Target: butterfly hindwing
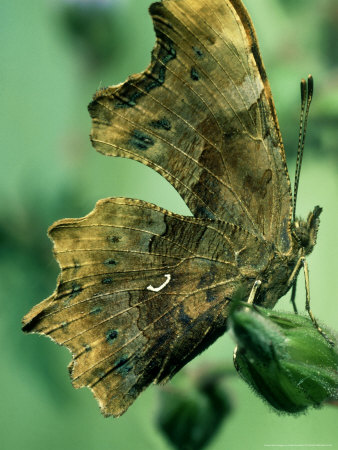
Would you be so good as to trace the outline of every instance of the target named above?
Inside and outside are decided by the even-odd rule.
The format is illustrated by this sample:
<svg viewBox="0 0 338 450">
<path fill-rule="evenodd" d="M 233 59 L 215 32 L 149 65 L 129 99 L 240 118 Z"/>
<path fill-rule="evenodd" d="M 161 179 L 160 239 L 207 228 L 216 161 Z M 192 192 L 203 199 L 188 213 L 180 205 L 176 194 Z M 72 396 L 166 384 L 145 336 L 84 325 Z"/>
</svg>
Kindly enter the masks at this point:
<svg viewBox="0 0 338 450">
<path fill-rule="evenodd" d="M 252 280 L 256 275 L 246 254 L 254 244 L 262 267 L 267 265 L 267 251 L 265 243 L 246 233 L 237 232 L 237 227 L 176 215 L 148 203 L 121 198 L 101 200 L 92 213 L 81 219 L 67 219 L 57 222 L 49 231 L 55 245 L 54 251 L 61 268 L 57 289 L 53 295 L 32 309 L 24 319 L 24 330 L 48 335 L 58 343 L 69 348 L 74 356 L 70 367 L 72 380 L 75 387 L 89 386 L 98 399 L 104 414 L 117 416 L 123 413 L 141 391 L 152 382 L 167 379 L 221 334 L 225 330 L 228 304 L 235 290 L 244 283 L 248 291 L 250 287 L 246 280 L 251 270 Z M 163 286 L 159 291 L 149 289 Z"/>
<path fill-rule="evenodd" d="M 105 154 L 132 158 L 150 166 L 166 177 L 182 196 L 195 217 L 217 219 L 238 224 L 244 228 L 273 242 L 280 251 L 286 252 L 290 244 L 289 227 L 291 207 L 290 187 L 283 148 L 274 107 L 251 20 L 241 2 L 237 0 L 165 0 L 153 4 L 150 8 L 157 38 L 150 65 L 145 72 L 131 77 L 123 84 L 99 90 L 89 108 L 93 120 L 92 141 L 96 149 Z"/>
</svg>

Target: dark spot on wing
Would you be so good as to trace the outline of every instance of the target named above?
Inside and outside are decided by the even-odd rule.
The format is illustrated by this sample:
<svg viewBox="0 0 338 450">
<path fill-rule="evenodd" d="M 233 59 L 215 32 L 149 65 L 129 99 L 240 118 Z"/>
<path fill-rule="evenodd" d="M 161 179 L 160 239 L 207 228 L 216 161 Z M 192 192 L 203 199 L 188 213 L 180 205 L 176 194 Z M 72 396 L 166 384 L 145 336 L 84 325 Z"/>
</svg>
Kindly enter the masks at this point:
<svg viewBox="0 0 338 450">
<path fill-rule="evenodd" d="M 71 293 L 69 297 L 69 299 L 73 299 L 74 298 L 78 295 L 79 295 L 82 290 L 82 288 L 80 284 L 74 282 L 73 284 L 72 282 L 72 289 Z"/>
<path fill-rule="evenodd" d="M 127 375 L 132 369 L 132 366 L 130 365 L 126 365 L 129 359 L 128 357 L 122 357 L 118 360 L 117 360 L 116 364 L 114 367 L 114 371 L 115 371 L 123 376 Z"/>
<path fill-rule="evenodd" d="M 111 277 L 107 277 L 109 278 L 105 278 L 102 280 L 102 284 L 111 284 L 113 280 Z"/>
<path fill-rule="evenodd" d="M 152 80 L 151 82 L 145 85 L 145 89 L 147 93 L 148 93 L 155 88 L 159 87 L 163 85 L 165 81 L 165 74 L 166 70 L 165 66 L 162 66 L 158 71 L 157 76 L 152 73 L 147 74 L 148 78 Z"/>
<path fill-rule="evenodd" d="M 184 310 L 184 307 L 182 303 L 180 307 L 179 317 L 179 321 L 184 324 L 186 325 L 190 324 L 192 320 L 190 316 L 188 316 Z"/>
<path fill-rule="evenodd" d="M 203 57 L 203 53 L 199 48 L 192 46 L 194 47 L 192 47 L 194 51 L 199 58 L 202 58 Z"/>
<path fill-rule="evenodd" d="M 117 236 L 113 235 L 114 236 L 110 236 L 107 238 L 110 242 L 114 243 L 118 243 L 119 242 L 121 238 Z"/>
<path fill-rule="evenodd" d="M 173 45 L 173 42 L 159 30 L 156 31 L 157 36 L 161 42 L 160 48 L 152 52 L 152 59 L 155 63 L 151 74 L 147 75 L 153 80 L 151 82 L 145 85 L 146 92 L 150 92 L 153 89 L 161 86 L 164 84 L 166 75 L 166 65 L 172 60 L 176 58 L 176 51 Z"/>
<path fill-rule="evenodd" d="M 115 265 L 117 264 L 116 260 L 115 260 L 111 258 L 107 259 L 104 263 L 106 265 L 110 266 Z"/>
<path fill-rule="evenodd" d="M 85 351 L 88 352 L 92 350 L 91 346 L 88 344 L 83 344 Z"/>
<path fill-rule="evenodd" d="M 213 290 L 207 290 L 206 295 L 206 301 L 210 303 L 211 302 L 212 302 L 217 299 L 216 295 L 211 291 Z"/>
<path fill-rule="evenodd" d="M 116 330 L 112 329 L 106 332 L 106 341 L 110 344 L 112 344 L 114 342 L 118 335 L 118 332 Z"/>
<path fill-rule="evenodd" d="M 122 108 L 133 107 L 135 106 L 138 99 L 144 95 L 141 91 L 137 91 L 132 93 L 129 98 L 126 98 L 122 97 L 123 92 L 115 93 L 115 98 L 119 100 L 119 102 L 115 104 L 115 109 Z M 121 90 L 122 92 L 122 87 Z"/>
<path fill-rule="evenodd" d="M 163 129 L 167 131 L 171 130 L 171 124 L 168 119 L 164 118 L 163 118 L 156 121 L 152 121 L 149 125 L 156 129 Z"/>
<path fill-rule="evenodd" d="M 146 150 L 153 146 L 155 142 L 151 137 L 144 133 L 138 130 L 134 130 L 132 133 L 132 136 L 130 140 L 130 144 L 140 150 Z"/>
<path fill-rule="evenodd" d="M 159 58 L 163 64 L 167 64 L 170 61 L 176 58 L 176 51 L 174 47 L 173 42 L 161 32 L 157 29 L 157 35 L 161 40 L 162 38 L 162 44 L 160 53 Z"/>
<path fill-rule="evenodd" d="M 199 73 L 197 71 L 193 66 L 191 69 L 191 76 L 192 80 L 197 81 L 200 79 Z"/>
</svg>

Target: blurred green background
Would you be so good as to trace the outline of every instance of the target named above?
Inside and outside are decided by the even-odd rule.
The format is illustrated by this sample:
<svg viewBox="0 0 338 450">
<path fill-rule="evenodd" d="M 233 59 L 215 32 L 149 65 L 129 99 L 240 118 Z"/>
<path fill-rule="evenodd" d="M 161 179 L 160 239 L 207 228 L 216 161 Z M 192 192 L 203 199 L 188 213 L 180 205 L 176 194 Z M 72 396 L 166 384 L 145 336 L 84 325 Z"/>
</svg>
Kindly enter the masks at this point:
<svg viewBox="0 0 338 450">
<path fill-rule="evenodd" d="M 129 196 L 149 201 L 178 213 L 188 213 L 186 206 L 172 187 L 151 169 L 129 160 L 102 157 L 92 149 L 88 138 L 90 127 L 87 105 L 96 89 L 123 81 L 129 75 L 143 70 L 149 62 L 155 36 L 147 10 L 151 0 L 64 1 L 38 0 L 30 2 L 2 0 L 0 7 L 1 85 L 0 244 L 0 334 L 1 350 L 0 445 L 3 450 L 20 449 L 112 449 L 123 450 L 136 449 L 163 450 L 171 448 L 154 424 L 158 400 L 156 387 L 148 388 L 121 419 L 103 419 L 89 389 L 77 391 L 72 388 L 66 367 L 71 358 L 68 351 L 39 336 L 22 334 L 20 324 L 21 318 L 33 305 L 53 292 L 58 269 L 45 231 L 58 218 L 83 216 L 90 211 L 98 199 L 111 196 Z M 305 216 L 317 203 L 324 208 L 317 247 L 309 259 L 312 305 L 315 315 L 337 330 L 338 260 L 337 256 L 338 198 L 338 1 L 332 0 L 246 0 L 245 4 L 253 18 L 276 105 L 286 149 L 290 173 L 293 178 L 298 132 L 299 98 L 299 80 L 311 71 L 315 80 L 315 97 L 311 113 L 299 194 L 298 214 Z M 330 406 L 296 417 L 278 416 L 252 394 L 238 377 L 233 377 L 226 382 L 235 409 L 208 448 L 217 449 L 260 449 L 269 444 L 332 444 L 333 448 L 338 445 L 337 425 L 338 409 Z M 231 361 L 233 344 L 227 335 L 192 362 L 192 366 L 218 361 Z M 301 310 L 305 298 L 301 273 L 298 287 L 297 302 Z M 286 297 L 277 305 L 281 309 L 290 309 Z"/>
</svg>

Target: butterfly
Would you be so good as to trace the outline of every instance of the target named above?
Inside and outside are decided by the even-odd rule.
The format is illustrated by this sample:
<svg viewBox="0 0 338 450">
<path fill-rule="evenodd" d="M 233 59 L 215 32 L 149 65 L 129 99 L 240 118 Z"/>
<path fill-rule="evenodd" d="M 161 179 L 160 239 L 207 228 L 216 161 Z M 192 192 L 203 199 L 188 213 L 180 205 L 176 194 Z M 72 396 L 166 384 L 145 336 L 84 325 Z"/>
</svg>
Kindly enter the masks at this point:
<svg viewBox="0 0 338 450">
<path fill-rule="evenodd" d="M 31 310 L 23 319 L 23 331 L 43 334 L 72 351 L 73 358 L 69 368 L 74 388 L 89 387 L 98 401 L 104 415 L 121 416 L 149 384 L 167 381 L 187 363 L 226 331 L 231 301 L 240 288 L 244 299 L 271 309 L 295 282 L 298 272 L 315 245 L 321 209 L 317 206 L 304 222 L 295 218 L 295 208 L 277 116 L 253 25 L 247 11 L 240 0 L 164 0 L 151 4 L 150 10 L 157 38 L 150 65 L 144 72 L 129 77 L 124 83 L 98 90 L 88 108 L 93 122 L 91 137 L 93 147 L 104 155 L 131 158 L 153 168 L 174 186 L 194 216 L 178 215 L 145 201 L 123 198 L 110 198 L 99 201 L 91 213 L 81 219 L 65 219 L 57 222 L 48 230 L 61 271 L 55 292 Z"/>
</svg>

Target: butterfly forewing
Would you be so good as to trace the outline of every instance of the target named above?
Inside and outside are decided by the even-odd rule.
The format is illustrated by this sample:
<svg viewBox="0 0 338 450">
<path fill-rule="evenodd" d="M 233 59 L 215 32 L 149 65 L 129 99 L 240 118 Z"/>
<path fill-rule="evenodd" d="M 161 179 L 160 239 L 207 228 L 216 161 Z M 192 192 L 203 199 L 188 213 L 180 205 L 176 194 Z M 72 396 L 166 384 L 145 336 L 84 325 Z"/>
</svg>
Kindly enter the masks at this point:
<svg viewBox="0 0 338 450">
<path fill-rule="evenodd" d="M 241 3 L 222 0 L 165 0 L 150 7 L 157 37 L 151 64 L 144 73 L 130 77 L 124 84 L 98 91 L 89 107 L 93 120 L 92 141 L 97 150 L 105 154 L 136 159 L 154 168 L 172 183 L 186 202 L 195 217 L 206 217 L 238 224 L 244 228 L 273 242 L 283 253 L 289 249 L 289 226 L 291 207 L 290 187 L 281 140 L 274 108 L 251 22 Z"/>
</svg>

